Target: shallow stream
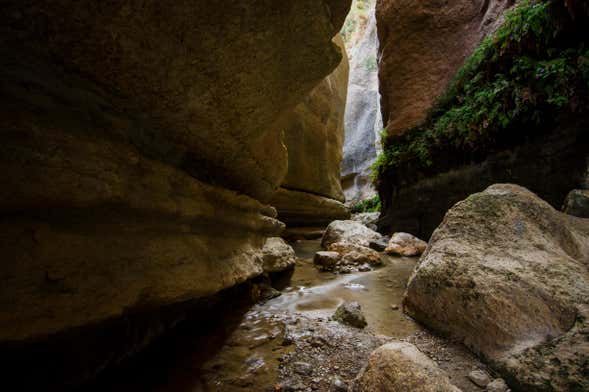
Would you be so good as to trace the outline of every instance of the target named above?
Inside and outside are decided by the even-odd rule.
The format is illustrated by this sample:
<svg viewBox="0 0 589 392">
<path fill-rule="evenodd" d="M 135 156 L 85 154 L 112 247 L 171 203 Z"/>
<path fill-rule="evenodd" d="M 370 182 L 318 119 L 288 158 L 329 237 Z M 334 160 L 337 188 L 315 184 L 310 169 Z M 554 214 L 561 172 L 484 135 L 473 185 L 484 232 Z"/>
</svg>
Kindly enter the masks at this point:
<svg viewBox="0 0 589 392">
<path fill-rule="evenodd" d="M 283 285 L 282 295 L 264 303 L 245 308 L 238 303 L 224 304 L 225 308 L 217 311 L 229 313 L 230 317 L 210 314 L 219 320 L 205 326 L 186 326 L 175 332 L 175 336 L 166 338 L 130 365 L 101 379 L 94 387 L 98 390 L 124 391 L 267 391 L 276 390 L 275 385 L 284 356 L 293 350 L 293 346 L 285 343 L 288 326 L 297 324 L 300 318 L 315 320 L 328 328 L 342 328 L 327 320 L 343 301 L 356 301 L 360 303 L 368 324 L 367 330 L 376 334 L 396 338 L 404 338 L 420 330 L 419 326 L 401 312 L 402 292 L 418 259 L 383 256 L 384 265 L 378 270 L 342 275 L 319 271 L 313 266 L 312 257 L 320 248 L 320 240 L 303 240 L 292 244 L 298 258 L 294 272 Z M 299 334 L 313 334 L 314 328 L 299 329 Z"/>
</svg>

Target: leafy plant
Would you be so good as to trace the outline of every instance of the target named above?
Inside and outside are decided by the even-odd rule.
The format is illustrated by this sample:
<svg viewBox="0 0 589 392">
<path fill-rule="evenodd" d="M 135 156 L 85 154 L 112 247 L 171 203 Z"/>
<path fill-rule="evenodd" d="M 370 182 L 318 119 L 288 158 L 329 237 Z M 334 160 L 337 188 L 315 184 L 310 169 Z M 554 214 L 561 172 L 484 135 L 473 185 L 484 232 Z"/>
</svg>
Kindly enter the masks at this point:
<svg viewBox="0 0 589 392">
<path fill-rule="evenodd" d="M 351 211 L 352 213 L 375 212 L 379 212 L 381 208 L 381 204 L 380 199 L 378 195 L 377 195 L 372 198 L 364 200 L 358 203 L 351 207 Z"/>
<path fill-rule="evenodd" d="M 493 36 L 487 37 L 476 49 L 457 73 L 444 94 L 439 98 L 423 123 L 399 136 L 383 136 L 383 152 L 378 156 L 373 169 L 373 178 L 376 182 L 402 168 L 415 168 L 427 170 L 446 162 L 447 158 L 468 160 L 472 156 L 482 156 L 502 144 L 524 137 L 532 137 L 543 129 L 550 128 L 560 113 L 567 112 L 580 112 L 587 109 L 589 100 L 589 60 L 588 35 L 579 14 L 574 20 L 562 2 L 554 0 L 524 0 L 515 8 L 506 14 L 504 23 Z"/>
</svg>

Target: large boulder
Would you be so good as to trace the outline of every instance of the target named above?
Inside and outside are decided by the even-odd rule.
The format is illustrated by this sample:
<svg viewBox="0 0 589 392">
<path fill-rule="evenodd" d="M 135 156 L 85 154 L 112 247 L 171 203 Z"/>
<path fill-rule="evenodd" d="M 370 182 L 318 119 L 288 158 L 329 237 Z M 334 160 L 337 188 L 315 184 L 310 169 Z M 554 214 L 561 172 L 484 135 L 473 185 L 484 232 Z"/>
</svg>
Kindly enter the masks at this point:
<svg viewBox="0 0 589 392">
<path fill-rule="evenodd" d="M 350 389 L 353 392 L 393 391 L 404 392 L 461 392 L 458 388 L 451 384 L 447 375 L 430 359 L 412 344 L 404 342 L 393 342 L 382 346 L 373 352 L 370 356 L 367 364 L 358 375 Z"/>
<path fill-rule="evenodd" d="M 379 69 L 380 89 L 383 119 L 388 134 L 398 134 L 417 125 L 423 120 L 437 97 L 442 94 L 448 83 L 465 60 L 484 37 L 495 31 L 500 23 L 503 12 L 514 4 L 514 1 L 500 0 L 448 0 L 440 9 L 440 3 L 435 0 L 378 0 L 376 8 L 380 56 Z"/>
<path fill-rule="evenodd" d="M 370 229 L 361 223 L 350 220 L 336 220 L 329 224 L 323 236 L 321 244 L 323 248 L 327 248 L 332 244 L 338 242 L 347 242 L 367 247 L 369 247 L 370 241 L 378 240 L 382 238 L 380 234 Z"/>
<path fill-rule="evenodd" d="M 357 0 L 352 4 L 352 9 L 344 25 L 345 39 L 350 65 L 350 71 L 345 118 L 345 139 L 341 171 L 342 183 L 347 203 L 353 204 L 362 200 L 370 198 L 376 194 L 371 181 L 371 166 L 376 158 L 377 152 L 380 147 L 380 132 L 383 127 L 380 109 L 380 100 L 378 76 L 378 42 L 375 12 L 375 0 L 361 1 L 362 7 L 357 6 L 361 2 Z"/>
<path fill-rule="evenodd" d="M 296 262 L 296 255 L 294 249 L 289 245 L 280 237 L 269 237 L 266 241 L 262 250 L 263 262 L 263 270 L 267 273 L 272 273 L 281 272 L 293 268 Z"/>
<path fill-rule="evenodd" d="M 164 2 L 43 0 L 4 0 L 0 17 L 1 172 L 0 204 L 3 214 L 0 245 L 2 286 L 0 290 L 0 345 L 18 354 L 42 341 L 53 342 L 25 357 L 26 364 L 11 360 L 13 368 L 28 370 L 18 383 L 37 382 L 49 389 L 51 381 L 73 384 L 144 346 L 187 311 L 183 304 L 212 295 L 262 273 L 263 266 L 261 250 L 267 237 L 279 235 L 283 228 L 273 208 L 266 205 L 286 174 L 288 160 L 281 120 L 340 64 L 342 52 L 332 41 L 342 25 L 350 2 L 329 0 L 227 2 L 221 8 L 203 0 Z M 97 350 L 80 349 L 82 340 Z"/>
<path fill-rule="evenodd" d="M 587 366 L 589 346 L 586 336 L 589 330 L 589 220 L 573 217 L 559 212 L 525 188 L 508 184 L 498 184 L 471 196 L 455 205 L 446 215 L 443 222 L 434 233 L 427 249 L 409 282 L 403 306 L 407 313 L 430 328 L 459 340 L 486 359 L 517 390 L 550 390 L 561 391 L 589 389 Z"/>
</svg>

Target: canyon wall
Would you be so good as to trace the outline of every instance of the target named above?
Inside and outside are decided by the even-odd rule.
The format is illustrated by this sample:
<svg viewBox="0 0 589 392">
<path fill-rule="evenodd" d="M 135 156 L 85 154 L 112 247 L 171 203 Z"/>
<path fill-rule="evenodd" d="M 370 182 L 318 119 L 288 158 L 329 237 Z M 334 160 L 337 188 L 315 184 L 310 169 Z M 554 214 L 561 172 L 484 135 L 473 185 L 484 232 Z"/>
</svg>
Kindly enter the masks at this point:
<svg viewBox="0 0 589 392">
<path fill-rule="evenodd" d="M 340 181 L 340 168 L 344 138 L 344 111 L 346 107 L 346 97 L 349 69 L 348 61 L 342 38 L 338 35 L 334 41 L 342 51 L 343 59 L 337 68 L 306 96 L 302 102 L 284 119 L 285 126 L 284 137 L 286 147 L 288 151 L 288 170 L 279 190 L 270 203 L 277 208 L 280 220 L 290 226 L 324 226 L 335 219 L 345 219 L 350 216 L 344 204 L 344 197 Z"/>
<path fill-rule="evenodd" d="M 153 314 L 169 305 L 204 298 L 261 273 L 261 249 L 267 237 L 278 235 L 285 226 L 276 219 L 276 210 L 267 204 L 287 173 L 288 157 L 281 129 L 285 116 L 341 62 L 342 52 L 331 40 L 342 25 L 350 2 L 332 0 L 231 2 L 216 6 L 209 1 L 149 2 L 33 1 L 4 1 L 0 7 L 0 75 L 1 125 L 0 166 L 4 174 L 0 185 L 1 231 L 0 345 L 11 369 L 28 369 L 30 377 L 18 382 L 37 382 L 50 390 L 53 382 L 75 384 L 146 344 L 178 317 L 170 317 L 135 326 L 132 313 Z M 91 341 L 106 323 L 121 327 L 101 336 L 100 352 L 72 355 L 79 343 Z M 36 355 L 17 356 L 22 352 Z"/>
<path fill-rule="evenodd" d="M 586 13 L 576 12 L 576 16 L 561 3 L 540 1 L 534 12 L 527 3 L 523 11 L 513 14 L 513 22 L 502 30 L 501 36 L 487 41 L 461 72 L 457 72 L 483 39 L 503 27 L 504 13 L 513 8 L 514 1 L 450 1 L 442 7 L 435 1 L 379 0 L 376 9 L 381 59 L 379 65 L 380 88 L 383 117 L 387 132 L 377 183 L 383 209 L 378 225 L 381 232 L 405 231 L 427 239 L 442 221 L 446 211 L 459 201 L 495 183 L 510 182 L 525 186 L 559 209 L 570 190 L 582 187 L 587 157 L 587 130 L 589 126 L 585 114 L 587 91 L 581 72 L 559 73 L 551 79 L 542 79 L 542 64 L 551 62 L 569 62 L 577 69 L 585 62 L 582 50 L 576 48 L 586 39 Z M 533 23 L 541 23 L 554 30 L 552 34 L 518 33 L 532 30 Z M 539 71 L 523 70 L 516 67 L 527 59 Z M 555 86 L 575 85 L 564 93 Z M 565 103 L 553 104 L 556 94 Z M 493 107 L 498 115 L 493 119 Z"/>
<path fill-rule="evenodd" d="M 371 166 L 376 158 L 377 152 L 380 148 L 380 132 L 383 127 L 380 109 L 380 101 L 378 75 L 378 42 L 375 12 L 375 0 L 369 1 L 357 1 L 352 4 L 352 10 L 345 21 L 343 30 L 346 34 L 346 47 L 348 51 L 350 62 L 350 73 L 345 120 L 345 128 L 346 132 L 341 173 L 342 183 L 347 203 L 352 205 L 360 201 L 374 196 L 376 192 L 371 181 Z M 362 8 L 358 9 L 359 3 Z"/>
<path fill-rule="evenodd" d="M 378 31 L 380 59 L 379 70 L 381 100 L 383 121 L 389 135 L 401 133 L 417 125 L 423 120 L 435 101 L 444 91 L 448 83 L 462 64 L 484 37 L 495 30 L 500 23 L 503 12 L 514 4 L 514 0 L 451 0 L 442 4 L 435 0 L 377 0 L 376 13 Z"/>
</svg>

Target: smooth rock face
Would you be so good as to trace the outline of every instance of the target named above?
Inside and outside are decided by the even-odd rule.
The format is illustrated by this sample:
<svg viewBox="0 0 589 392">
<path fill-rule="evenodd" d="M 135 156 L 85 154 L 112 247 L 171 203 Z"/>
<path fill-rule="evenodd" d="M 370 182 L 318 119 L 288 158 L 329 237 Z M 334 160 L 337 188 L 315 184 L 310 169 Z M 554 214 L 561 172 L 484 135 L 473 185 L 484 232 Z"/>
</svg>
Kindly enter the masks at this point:
<svg viewBox="0 0 589 392">
<path fill-rule="evenodd" d="M 451 384 L 446 374 L 430 359 L 412 344 L 404 342 L 393 342 L 380 347 L 371 354 L 367 364 L 354 381 L 350 391 L 357 392 L 389 391 L 410 392 L 461 392 L 458 388 Z"/>
<path fill-rule="evenodd" d="M 337 242 L 347 242 L 367 247 L 369 246 L 370 241 L 379 240 L 382 236 L 378 233 L 368 228 L 361 223 L 349 220 L 337 220 L 329 224 L 323 236 L 321 246 L 326 249 L 330 245 Z"/>
<path fill-rule="evenodd" d="M 559 212 L 525 188 L 508 184 L 498 184 L 472 195 L 452 208 L 432 236 L 428 248 L 408 284 L 404 305 L 407 313 L 430 328 L 461 341 L 475 352 L 485 357 L 516 390 L 589 390 L 589 380 L 586 376 L 586 359 L 589 355 L 589 342 L 583 337 L 589 330 L 588 318 L 589 314 L 589 220 L 573 217 Z"/>
<path fill-rule="evenodd" d="M 0 167 L 3 174 L 0 204 L 5 217 L 0 227 L 1 237 L 0 343 L 23 344 L 59 334 L 65 335 L 87 325 L 97 326 L 138 310 L 155 313 L 169 305 L 209 296 L 263 272 L 262 248 L 266 238 L 279 235 L 285 225 L 276 220 L 276 210 L 266 205 L 286 174 L 287 152 L 282 135 L 284 114 L 291 110 L 340 63 L 342 52 L 332 41 L 345 17 L 350 2 L 329 0 L 228 2 L 219 8 L 200 0 L 174 2 L 174 6 L 160 2 L 26 1 L 3 1 L 0 17 L 0 112 Z M 163 330 L 154 316 L 155 328 L 144 325 L 145 336 L 136 336 L 138 349 Z M 96 369 L 121 359 L 123 346 L 118 343 Z M 121 336 L 111 332 L 116 345 Z"/>
<path fill-rule="evenodd" d="M 390 254 L 394 254 L 404 256 L 419 256 L 426 250 L 427 246 L 426 242 L 408 233 L 398 232 L 393 234 L 385 250 L 386 253 Z"/>
<path fill-rule="evenodd" d="M 335 219 L 348 219 L 350 216 L 350 212 L 344 204 L 336 200 L 316 195 L 309 193 L 279 188 L 275 193 L 270 203 L 279 211 L 279 219 L 283 222 L 290 228 L 294 227 L 323 226 L 327 225 Z"/>
<path fill-rule="evenodd" d="M 281 185 L 283 188 L 306 192 L 343 202 L 344 198 L 340 181 L 340 166 L 342 159 L 342 151 L 344 140 L 344 111 L 346 107 L 346 100 L 349 66 L 342 39 L 339 34 L 333 41 L 341 48 L 343 58 L 338 67 L 317 86 L 306 97 L 292 112 L 285 121 L 286 125 L 285 134 L 285 142 L 288 152 L 288 172 Z"/>
<path fill-rule="evenodd" d="M 380 148 L 380 132 L 383 127 L 380 109 L 380 100 L 378 76 L 378 42 L 375 12 L 375 0 L 363 1 L 364 7 L 362 11 L 357 10 L 357 2 L 352 3 L 352 10 L 343 26 L 351 25 L 352 29 L 346 43 L 350 64 L 350 72 L 345 119 L 345 127 L 346 131 L 341 171 L 342 183 L 347 203 L 353 204 L 357 202 L 371 197 L 376 194 L 370 179 L 371 167 Z"/>
<path fill-rule="evenodd" d="M 168 157 L 193 175 L 203 179 L 215 172 L 214 179 L 229 188 L 236 189 L 265 202 L 283 178 L 287 168 L 287 153 L 280 135 L 279 117 L 286 111 L 293 108 L 341 62 L 341 50 L 330 40 L 336 35 L 347 13 L 350 1 L 301 1 L 291 4 L 280 1 L 255 1 L 214 7 L 204 0 L 176 2 L 172 8 L 157 2 L 139 6 L 129 1 L 114 2 L 104 5 L 90 1 L 7 1 L 3 6 L 2 25 L 14 28 L 2 36 L 0 46 L 20 48 L 25 44 L 63 61 L 74 70 L 103 86 L 112 86 L 122 98 L 122 108 L 137 110 L 156 125 L 152 130 L 136 129 L 135 144 L 146 144 L 160 156 Z M 15 15 L 19 17 L 16 22 L 10 19 Z M 36 23 L 20 23 L 26 19 Z M 155 142 L 166 142 L 156 147 Z"/>
<path fill-rule="evenodd" d="M 442 94 L 447 84 L 467 57 L 485 36 L 495 31 L 500 23 L 503 12 L 514 4 L 512 0 L 451 0 L 444 3 L 443 8 L 437 0 L 377 0 L 376 15 L 380 48 L 379 76 L 383 121 L 389 134 L 398 134 L 419 124 L 433 104 L 436 98 Z"/>
<path fill-rule="evenodd" d="M 362 312 L 360 304 L 357 302 L 346 302 L 339 306 L 333 316 L 333 319 L 343 324 L 349 325 L 356 328 L 364 328 L 367 324 L 364 316 Z"/>
<path fill-rule="evenodd" d="M 589 218 L 589 190 L 584 190 L 578 189 L 576 190 L 572 190 L 567 196 L 564 203 L 563 208 L 563 212 L 567 214 L 583 218 Z"/>
<path fill-rule="evenodd" d="M 263 268 L 264 272 L 271 273 L 279 272 L 293 268 L 296 262 L 296 257 L 295 252 L 292 247 L 285 242 L 281 237 L 272 237 L 267 239 L 262 250 L 263 258 Z"/>
</svg>

